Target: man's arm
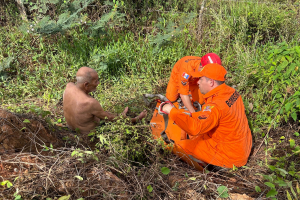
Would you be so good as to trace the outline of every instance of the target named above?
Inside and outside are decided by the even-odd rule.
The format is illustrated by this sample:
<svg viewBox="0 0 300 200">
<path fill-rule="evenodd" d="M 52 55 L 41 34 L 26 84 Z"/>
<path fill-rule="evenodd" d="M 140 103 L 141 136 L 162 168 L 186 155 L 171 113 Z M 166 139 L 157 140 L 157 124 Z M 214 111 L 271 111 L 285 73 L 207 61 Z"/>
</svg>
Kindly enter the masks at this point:
<svg viewBox="0 0 300 200">
<path fill-rule="evenodd" d="M 90 108 L 91 114 L 102 120 L 108 119 L 106 120 L 111 121 L 117 120 L 114 118 L 118 117 L 117 115 L 109 112 L 105 111 L 104 110 L 100 104 L 96 99 L 91 99 L 90 106 Z"/>
<path fill-rule="evenodd" d="M 170 105 L 164 105 L 162 109 L 164 111 L 169 114 L 170 119 L 172 119 L 179 127 L 185 131 L 190 135 L 196 135 L 208 132 L 217 126 L 218 126 L 219 122 L 220 114 L 218 108 L 217 109 L 215 105 L 207 105 L 205 106 L 209 106 L 205 112 L 205 110 L 191 114 L 183 111 L 180 111 Z"/>
<path fill-rule="evenodd" d="M 189 112 L 194 113 L 195 111 L 195 110 L 192 105 L 190 98 L 188 94 L 189 94 L 189 80 L 191 79 L 191 75 L 186 73 L 187 71 L 188 70 L 184 68 L 186 67 L 183 67 L 178 75 L 178 79 L 180 80 L 178 92 L 179 93 L 181 98 L 184 105 L 189 111 Z"/>
<path fill-rule="evenodd" d="M 133 118 L 128 117 L 126 116 L 128 109 L 128 107 L 127 106 L 121 114 L 121 116 L 119 116 L 115 114 L 108 112 L 103 109 L 98 101 L 94 99 L 93 98 L 90 106 L 91 110 L 91 113 L 100 119 L 105 120 L 103 119 L 107 119 L 109 121 L 115 121 L 123 116 L 125 118 L 129 118 L 133 124 L 137 122 L 146 116 L 147 113 L 146 110 L 142 111 L 137 117 Z"/>
<path fill-rule="evenodd" d="M 195 111 L 195 110 L 191 102 L 189 95 L 184 95 L 180 94 L 180 96 L 182 100 L 182 101 L 185 106 L 189 111 L 189 112 L 194 113 Z"/>
</svg>

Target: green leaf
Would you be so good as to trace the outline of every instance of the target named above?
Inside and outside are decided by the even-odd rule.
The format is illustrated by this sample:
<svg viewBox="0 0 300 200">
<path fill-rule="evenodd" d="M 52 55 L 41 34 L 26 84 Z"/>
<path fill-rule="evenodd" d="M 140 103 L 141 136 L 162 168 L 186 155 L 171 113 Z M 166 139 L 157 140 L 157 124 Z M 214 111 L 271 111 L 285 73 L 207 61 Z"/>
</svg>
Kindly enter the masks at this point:
<svg viewBox="0 0 300 200">
<path fill-rule="evenodd" d="M 7 180 L 6 180 L 2 182 L 0 184 L 1 185 L 3 186 L 7 184 L 6 183 L 9 181 Z"/>
<path fill-rule="evenodd" d="M 297 192 L 300 196 L 300 191 L 299 184 L 297 181 L 296 188 Z"/>
<path fill-rule="evenodd" d="M 25 123 L 29 123 L 31 122 L 27 119 L 26 119 L 22 122 Z"/>
<path fill-rule="evenodd" d="M 269 182 L 265 182 L 264 184 L 271 188 L 275 188 L 275 185 Z"/>
<path fill-rule="evenodd" d="M 299 137 L 300 134 L 297 132 L 296 132 L 293 134 L 297 137 Z"/>
<path fill-rule="evenodd" d="M 84 198 L 78 198 L 80 199 L 76 199 L 79 200 L 84 200 Z"/>
<path fill-rule="evenodd" d="M 297 53 L 300 54 L 300 50 L 299 46 L 295 46 L 295 48 L 294 48 Z"/>
<path fill-rule="evenodd" d="M 13 186 L 13 185 L 9 180 L 6 185 L 8 189 L 9 188 Z"/>
<path fill-rule="evenodd" d="M 153 191 L 153 187 L 150 185 L 149 186 L 148 184 L 147 189 L 150 193 Z"/>
<path fill-rule="evenodd" d="M 257 192 L 261 192 L 261 188 L 259 186 L 255 186 L 255 191 Z"/>
<path fill-rule="evenodd" d="M 90 136 L 94 136 L 95 134 L 95 132 L 91 132 L 87 135 Z"/>
<path fill-rule="evenodd" d="M 196 179 L 196 177 L 193 177 L 189 178 L 189 180 L 195 181 Z"/>
<path fill-rule="evenodd" d="M 271 171 L 273 171 L 277 168 L 275 166 L 269 165 L 268 166 Z"/>
<path fill-rule="evenodd" d="M 93 153 L 93 151 L 83 151 L 87 154 L 92 155 Z"/>
<path fill-rule="evenodd" d="M 295 140 L 293 139 L 288 140 L 290 141 L 290 146 L 292 149 L 295 145 Z"/>
<path fill-rule="evenodd" d="M 274 188 L 270 190 L 266 195 L 267 198 L 271 197 L 275 197 L 278 193 L 275 188 Z"/>
<path fill-rule="evenodd" d="M 294 190 L 292 186 L 290 186 L 291 191 L 294 196 L 296 200 L 298 200 L 297 195 Z"/>
<path fill-rule="evenodd" d="M 274 182 L 276 183 L 280 186 L 282 187 L 286 187 L 287 185 L 288 184 L 284 181 L 282 180 L 278 180 Z"/>
<path fill-rule="evenodd" d="M 286 191 L 288 200 L 293 200 L 289 192 L 288 191 L 287 189 Z"/>
<path fill-rule="evenodd" d="M 80 180 L 81 181 L 84 179 L 80 176 L 76 176 L 78 175 L 74 176 L 74 178 L 76 178 Z"/>
<path fill-rule="evenodd" d="M 295 172 L 293 171 L 289 171 L 289 174 L 292 176 L 296 175 L 295 174 Z"/>
<path fill-rule="evenodd" d="M 262 175 L 264 178 L 272 182 L 273 182 L 273 179 L 271 175 Z"/>
<path fill-rule="evenodd" d="M 221 198 L 228 198 L 229 196 L 228 192 L 228 188 L 227 187 L 222 185 L 223 186 L 218 187 L 217 190 L 218 193 Z"/>
<path fill-rule="evenodd" d="M 294 121 L 297 121 L 297 114 L 298 113 L 294 112 L 291 114 L 291 118 L 292 117 Z"/>
<path fill-rule="evenodd" d="M 277 172 L 278 170 L 282 176 L 284 176 L 288 174 L 289 173 L 285 170 L 281 168 L 276 168 Z"/>
<path fill-rule="evenodd" d="M 290 101 L 289 103 L 286 104 L 285 107 L 286 112 L 290 111 L 293 105 Z"/>
<path fill-rule="evenodd" d="M 78 153 L 77 150 L 75 150 L 71 153 L 71 157 L 72 157 Z"/>
<path fill-rule="evenodd" d="M 166 167 L 162 167 L 161 170 L 161 171 L 164 175 L 168 175 L 170 173 L 170 169 Z"/>
<path fill-rule="evenodd" d="M 238 169 L 234 164 L 233 167 L 233 171 L 237 171 Z"/>
<path fill-rule="evenodd" d="M 283 139 L 281 140 L 285 139 L 285 136 L 281 136 L 280 139 Z"/>
<path fill-rule="evenodd" d="M 71 196 L 72 195 L 67 195 L 69 196 L 63 196 L 58 199 L 59 200 L 69 200 Z"/>
<path fill-rule="evenodd" d="M 49 151 L 49 149 L 45 144 L 44 147 L 42 150 L 43 151 Z"/>
<path fill-rule="evenodd" d="M 16 195 L 14 200 L 23 200 L 21 196 L 22 195 Z"/>
<path fill-rule="evenodd" d="M 106 138 L 102 135 L 98 135 L 98 137 L 100 140 L 101 144 L 106 144 L 107 143 Z"/>
</svg>

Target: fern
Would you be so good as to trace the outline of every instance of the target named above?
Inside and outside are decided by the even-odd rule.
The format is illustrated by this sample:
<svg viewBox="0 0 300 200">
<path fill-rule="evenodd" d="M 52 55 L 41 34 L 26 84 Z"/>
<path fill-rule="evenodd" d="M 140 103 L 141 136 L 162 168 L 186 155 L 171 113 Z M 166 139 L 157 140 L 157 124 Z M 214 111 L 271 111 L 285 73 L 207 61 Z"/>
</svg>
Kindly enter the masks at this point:
<svg viewBox="0 0 300 200">
<path fill-rule="evenodd" d="M 189 13 L 189 15 L 188 16 L 184 16 L 184 18 L 177 23 L 171 21 L 165 22 L 167 21 L 163 18 L 159 18 L 158 20 L 158 24 L 157 22 L 156 27 L 158 29 L 158 33 L 155 36 L 153 35 L 149 37 L 150 41 L 150 44 L 155 45 L 157 46 L 156 50 L 160 49 L 162 46 L 172 41 L 172 37 L 173 38 L 180 34 L 187 24 L 191 22 L 197 15 L 196 13 Z"/>
<path fill-rule="evenodd" d="M 10 68 L 12 63 L 14 59 L 14 57 L 6 57 L 8 58 L 4 58 L 2 61 L 1 63 L 0 61 L 0 81 L 2 81 L 6 79 L 7 79 L 7 74 L 3 71 L 6 69 Z"/>
<path fill-rule="evenodd" d="M 35 3 L 35 4 L 27 2 L 31 6 L 31 10 L 37 11 L 38 16 L 37 18 L 38 24 L 31 24 L 25 23 L 19 28 L 24 32 L 40 34 L 54 34 L 59 32 L 63 34 L 66 31 L 76 26 L 80 26 L 83 20 L 81 20 L 87 16 L 80 16 L 80 13 L 90 4 L 95 0 L 84 0 L 64 1 L 58 0 L 52 1 L 46 0 L 42 0 Z M 90 36 L 95 36 L 99 34 L 107 34 L 106 29 L 116 26 L 124 26 L 125 14 L 118 12 L 118 6 L 106 0 L 105 5 L 112 8 L 110 12 L 102 15 L 101 19 L 95 22 L 90 22 L 86 24 L 90 27 L 86 31 L 90 33 Z M 47 4 L 55 4 L 57 11 L 55 12 L 60 13 L 56 19 L 51 19 L 51 17 L 46 14 L 48 9 Z"/>
</svg>

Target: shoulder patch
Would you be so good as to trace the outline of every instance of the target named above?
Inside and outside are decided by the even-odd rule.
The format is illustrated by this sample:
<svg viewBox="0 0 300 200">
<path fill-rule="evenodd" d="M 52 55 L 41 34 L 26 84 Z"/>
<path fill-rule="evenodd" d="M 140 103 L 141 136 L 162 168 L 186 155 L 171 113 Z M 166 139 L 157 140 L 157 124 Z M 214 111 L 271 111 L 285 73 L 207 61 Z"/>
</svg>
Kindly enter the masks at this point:
<svg viewBox="0 0 300 200">
<path fill-rule="evenodd" d="M 187 84 L 187 82 L 181 81 L 181 84 L 184 86 L 188 85 Z"/>
<path fill-rule="evenodd" d="M 236 91 L 235 91 L 226 102 L 226 104 L 230 107 L 234 104 L 239 97 L 240 96 L 238 92 Z"/>
<path fill-rule="evenodd" d="M 207 111 L 211 112 L 211 109 L 215 107 L 211 105 L 206 105 L 208 106 L 204 106 L 203 111 Z"/>
<path fill-rule="evenodd" d="M 183 78 L 187 79 L 191 76 L 190 75 L 184 72 L 182 75 Z"/>
</svg>

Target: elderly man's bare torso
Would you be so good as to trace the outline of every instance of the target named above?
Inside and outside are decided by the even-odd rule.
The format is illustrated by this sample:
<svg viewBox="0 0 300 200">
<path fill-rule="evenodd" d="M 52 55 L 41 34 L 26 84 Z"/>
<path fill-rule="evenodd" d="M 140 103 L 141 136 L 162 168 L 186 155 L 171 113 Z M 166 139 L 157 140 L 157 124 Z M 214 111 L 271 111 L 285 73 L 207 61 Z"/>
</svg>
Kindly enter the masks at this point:
<svg viewBox="0 0 300 200">
<path fill-rule="evenodd" d="M 64 115 L 67 122 L 68 127 L 73 130 L 78 129 L 83 133 L 87 133 L 98 125 L 99 125 L 100 119 L 94 115 L 92 113 L 93 106 L 97 103 L 100 105 L 96 100 L 78 88 L 76 86 L 74 83 L 68 83 L 65 90 L 63 97 L 63 105 Z"/>
<path fill-rule="evenodd" d="M 63 99 L 63 105 L 64 115 L 67 122 L 68 127 L 73 130 L 80 130 L 80 132 L 85 134 L 89 132 L 99 125 L 100 120 L 114 121 L 118 119 L 118 115 L 105 111 L 103 109 L 98 101 L 90 96 L 89 93 L 96 90 L 96 89 L 99 84 L 99 79 L 97 73 L 94 69 L 87 67 L 81 67 L 78 71 L 76 75 L 77 82 L 76 85 L 73 83 L 68 83 L 64 92 Z M 144 110 L 138 116 L 134 118 L 130 118 L 131 122 L 135 123 L 140 120 L 146 116 L 147 112 L 148 111 Z M 128 110 L 127 106 L 120 115 L 126 118 L 126 114 Z"/>
</svg>

